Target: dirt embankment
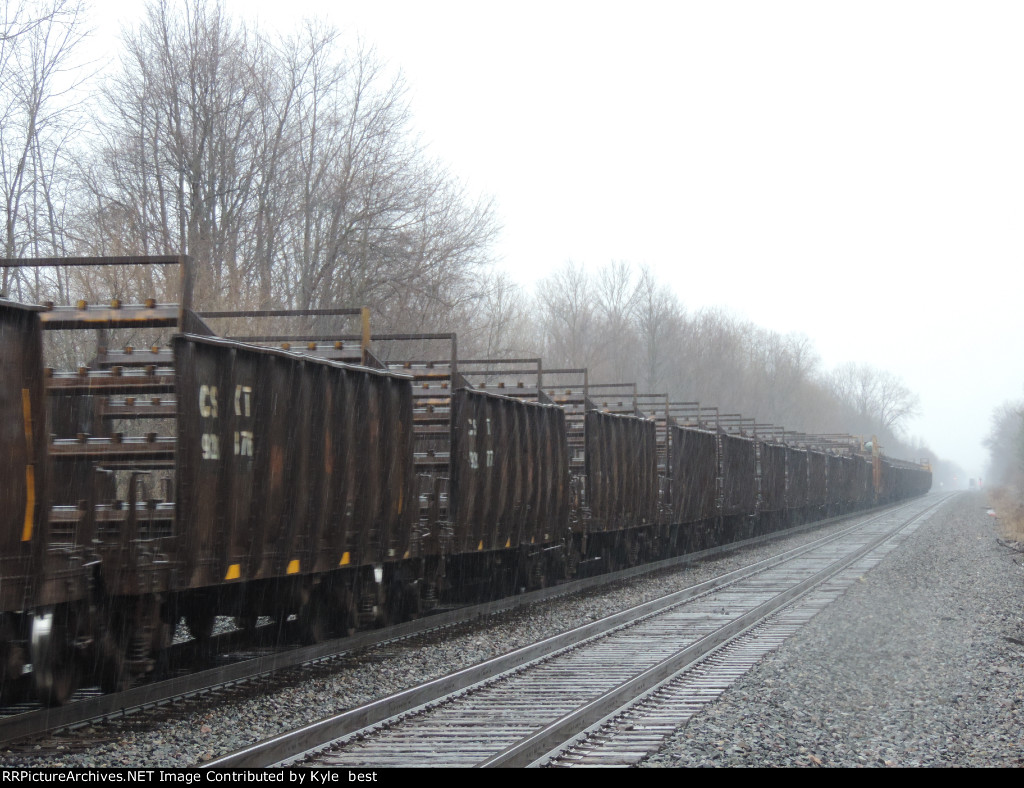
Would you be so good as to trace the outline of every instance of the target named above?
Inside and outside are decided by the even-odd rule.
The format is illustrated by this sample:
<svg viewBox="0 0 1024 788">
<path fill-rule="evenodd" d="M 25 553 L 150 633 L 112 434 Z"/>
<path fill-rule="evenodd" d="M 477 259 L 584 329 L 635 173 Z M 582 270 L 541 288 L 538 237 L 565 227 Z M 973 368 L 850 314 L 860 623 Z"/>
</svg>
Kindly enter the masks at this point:
<svg viewBox="0 0 1024 788">
<path fill-rule="evenodd" d="M 1007 542 L 1015 542 L 1021 544 L 1024 550 L 1024 483 L 992 488 L 988 489 L 988 498 L 991 508 L 991 512 L 998 520 L 1000 537 Z"/>
</svg>

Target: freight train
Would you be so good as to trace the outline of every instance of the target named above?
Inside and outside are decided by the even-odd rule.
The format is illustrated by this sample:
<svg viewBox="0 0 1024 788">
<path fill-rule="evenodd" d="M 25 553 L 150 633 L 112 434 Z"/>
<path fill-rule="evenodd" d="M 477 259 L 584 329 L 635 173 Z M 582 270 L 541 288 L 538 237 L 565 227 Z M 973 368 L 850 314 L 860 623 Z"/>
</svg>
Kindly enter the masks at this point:
<svg viewBox="0 0 1024 788">
<path fill-rule="evenodd" d="M 67 272 L 78 266 L 140 265 L 180 268 L 180 303 L 26 304 L 0 299 L 0 544 L 0 687 L 30 671 L 40 702 L 62 704 L 83 680 L 115 691 L 155 671 L 181 620 L 199 643 L 210 640 L 216 616 L 233 616 L 241 628 L 253 630 L 260 616 L 288 622 L 306 643 L 418 615 L 443 601 L 477 599 L 709 547 L 835 514 L 925 493 L 932 483 L 928 467 L 886 459 L 848 436 L 804 436 L 620 384 L 592 384 L 582 369 L 544 370 L 540 359 L 459 359 L 455 335 L 372 335 L 366 310 L 318 310 L 306 316 L 354 314 L 361 327 L 355 334 L 217 336 L 210 326 L 243 313 L 198 313 L 191 309 L 192 265 L 187 257 L 0 259 L 7 268 L 32 266 Z M 60 370 L 54 361 L 89 346 L 87 363 Z M 139 346 L 146 331 L 170 342 Z M 280 311 L 244 313 L 247 318 L 295 315 Z M 114 348 L 119 333 L 134 337 L 135 344 Z M 447 348 L 432 359 L 424 342 Z"/>
</svg>

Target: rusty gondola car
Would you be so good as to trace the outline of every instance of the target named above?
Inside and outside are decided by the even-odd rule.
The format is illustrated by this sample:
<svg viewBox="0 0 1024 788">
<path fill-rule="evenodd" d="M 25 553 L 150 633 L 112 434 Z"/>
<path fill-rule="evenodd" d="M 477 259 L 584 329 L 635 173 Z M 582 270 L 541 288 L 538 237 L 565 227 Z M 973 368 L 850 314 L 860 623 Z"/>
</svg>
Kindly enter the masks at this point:
<svg viewBox="0 0 1024 788">
<path fill-rule="evenodd" d="M 518 587 L 536 588 L 546 583 L 549 572 L 549 548 L 561 542 L 569 514 L 569 458 L 564 413 L 560 407 L 459 387 L 454 394 L 452 408 L 451 458 L 448 512 L 453 541 L 441 556 L 450 563 L 451 584 L 463 593 L 488 581 L 496 591 L 509 592 Z"/>
<path fill-rule="evenodd" d="M 685 427 L 673 422 L 669 431 L 669 468 L 668 489 L 670 518 L 678 533 L 677 542 L 679 549 L 689 551 L 704 549 L 712 545 L 718 513 L 719 483 L 718 438 L 715 432 L 695 426 Z"/>
<path fill-rule="evenodd" d="M 656 426 L 654 420 L 636 416 L 612 414 L 592 409 L 586 412 L 585 459 L 586 492 L 585 502 L 588 512 L 585 527 L 589 553 L 599 553 L 610 558 L 609 567 L 623 564 L 632 565 L 642 561 L 645 554 L 657 551 L 656 539 L 659 504 L 659 484 L 657 468 Z"/>
<path fill-rule="evenodd" d="M 296 614 L 305 640 L 317 640 L 332 629 L 352 630 L 359 622 L 387 618 L 380 587 L 393 588 L 404 581 L 399 569 L 415 550 L 416 481 L 412 458 L 412 397 L 408 376 L 224 340 L 184 335 L 173 339 L 179 393 L 176 522 L 178 581 L 171 587 L 173 605 L 185 618 L 194 635 L 208 638 L 215 615 L 233 615 L 248 623 L 265 614 L 282 620 Z"/>
</svg>

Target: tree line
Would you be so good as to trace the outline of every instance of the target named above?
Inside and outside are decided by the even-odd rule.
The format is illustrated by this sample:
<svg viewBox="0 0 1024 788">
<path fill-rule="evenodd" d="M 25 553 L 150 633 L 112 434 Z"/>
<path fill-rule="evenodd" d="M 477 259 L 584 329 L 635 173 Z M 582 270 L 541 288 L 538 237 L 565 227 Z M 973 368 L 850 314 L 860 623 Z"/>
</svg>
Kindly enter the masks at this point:
<svg viewBox="0 0 1024 788">
<path fill-rule="evenodd" d="M 927 446 L 906 436 L 907 422 L 918 412 L 919 398 L 894 374 L 864 363 L 850 363 L 825 371 L 810 337 L 801 333 L 779 334 L 715 308 L 687 311 L 675 293 L 648 269 L 617 260 L 590 274 L 585 266 L 569 262 L 539 282 L 531 295 L 506 282 L 494 288 L 477 313 L 477 325 L 466 327 L 467 336 L 477 341 L 480 350 L 494 356 L 543 358 L 546 367 L 588 367 L 592 382 L 634 381 L 642 393 L 668 393 L 673 400 L 698 402 L 797 431 L 816 434 L 840 432 L 877 437 L 889 453 L 909 459 L 936 459 Z"/>
</svg>

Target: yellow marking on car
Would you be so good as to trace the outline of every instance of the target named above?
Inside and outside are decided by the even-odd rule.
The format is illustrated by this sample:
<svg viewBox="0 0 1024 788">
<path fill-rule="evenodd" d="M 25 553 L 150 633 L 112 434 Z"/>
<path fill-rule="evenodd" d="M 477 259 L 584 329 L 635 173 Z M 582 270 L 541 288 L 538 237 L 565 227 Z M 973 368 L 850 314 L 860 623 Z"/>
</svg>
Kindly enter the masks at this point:
<svg viewBox="0 0 1024 788">
<path fill-rule="evenodd" d="M 30 464 L 26 466 L 26 506 L 21 541 L 26 542 L 31 540 L 34 524 L 35 492 L 34 466 Z"/>
</svg>

